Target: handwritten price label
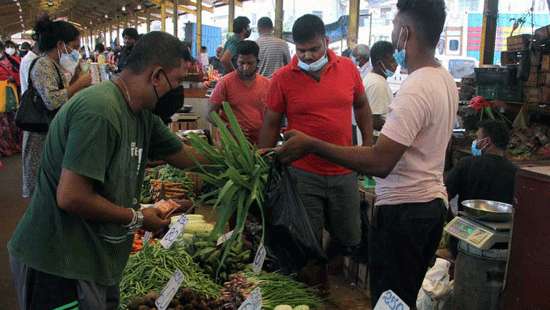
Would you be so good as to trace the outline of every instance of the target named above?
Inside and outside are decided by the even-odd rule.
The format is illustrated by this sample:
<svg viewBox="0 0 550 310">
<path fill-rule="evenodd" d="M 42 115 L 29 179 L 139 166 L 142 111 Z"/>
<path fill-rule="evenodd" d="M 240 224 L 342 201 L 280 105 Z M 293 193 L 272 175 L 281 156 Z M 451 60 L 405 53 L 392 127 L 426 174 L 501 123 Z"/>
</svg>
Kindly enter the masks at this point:
<svg viewBox="0 0 550 310">
<path fill-rule="evenodd" d="M 180 269 L 176 269 L 176 270 L 166 285 L 161 292 L 160 297 L 154 302 L 158 310 L 166 310 L 183 282 L 184 276 Z"/>
<path fill-rule="evenodd" d="M 183 232 L 188 220 L 187 216 L 185 214 L 181 215 L 177 222 L 174 223 L 170 225 L 170 227 L 168 231 L 165 235 L 160 242 L 160 243 L 165 249 L 169 249 L 182 232 Z"/>
<path fill-rule="evenodd" d="M 399 296 L 397 296 L 392 290 L 388 290 L 383 293 L 382 294 L 375 306 L 374 310 L 410 310 L 409 306 L 407 306 L 405 302 L 401 300 Z"/>
<path fill-rule="evenodd" d="M 262 306 L 262 298 L 261 291 L 259 287 L 257 287 L 252 291 L 250 296 L 242 303 L 238 309 L 239 310 L 261 310 Z"/>
<path fill-rule="evenodd" d="M 254 273 L 258 273 L 262 270 L 266 255 L 266 250 L 262 243 L 260 244 L 256 253 L 252 267 Z"/>
</svg>

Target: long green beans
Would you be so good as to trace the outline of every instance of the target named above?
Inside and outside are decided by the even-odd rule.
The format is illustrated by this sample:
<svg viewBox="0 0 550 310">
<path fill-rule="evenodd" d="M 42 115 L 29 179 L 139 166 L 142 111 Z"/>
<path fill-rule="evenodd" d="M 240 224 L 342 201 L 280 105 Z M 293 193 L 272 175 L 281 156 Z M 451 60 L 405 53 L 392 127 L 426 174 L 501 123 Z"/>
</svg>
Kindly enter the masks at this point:
<svg viewBox="0 0 550 310">
<path fill-rule="evenodd" d="M 212 235 L 215 239 L 220 236 L 232 216 L 236 213 L 236 223 L 233 235 L 224 245 L 224 253 L 221 260 L 221 265 L 236 241 L 241 238 L 250 208 L 258 206 L 261 216 L 262 226 L 265 230 L 265 220 L 263 212 L 264 190 L 267 180 L 269 167 L 262 157 L 258 154 L 255 147 L 247 140 L 240 127 L 237 120 L 228 103 L 223 103 L 223 109 L 229 123 L 229 128 L 217 113 L 212 113 L 211 118 L 220 132 L 221 144 L 217 147 L 210 145 L 198 136 L 191 134 L 189 139 L 194 149 L 210 162 L 206 165 L 201 165 L 195 160 L 197 166 L 195 170 L 205 182 L 212 185 L 213 190 L 201 197 L 203 202 L 212 204 L 217 210 L 218 217 Z M 262 230 L 262 242 L 266 231 Z"/>
<path fill-rule="evenodd" d="M 120 284 L 121 308 L 125 309 L 129 301 L 133 298 L 145 295 L 151 291 L 160 292 L 177 268 L 183 272 L 184 276 L 182 287 L 186 287 L 191 289 L 196 293 L 204 296 L 208 298 L 218 298 L 221 287 L 215 283 L 201 270 L 197 264 L 193 262 L 191 257 L 182 247 L 174 246 L 167 250 L 156 244 L 153 245 L 145 245 L 141 251 L 131 256 L 125 269 L 122 280 Z"/>
</svg>

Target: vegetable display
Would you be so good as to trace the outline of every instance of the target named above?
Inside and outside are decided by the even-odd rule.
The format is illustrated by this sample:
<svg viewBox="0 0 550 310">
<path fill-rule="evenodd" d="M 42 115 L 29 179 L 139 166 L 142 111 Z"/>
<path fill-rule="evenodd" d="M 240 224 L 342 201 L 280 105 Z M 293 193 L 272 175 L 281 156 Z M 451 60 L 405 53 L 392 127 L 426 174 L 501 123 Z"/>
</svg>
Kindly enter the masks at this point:
<svg viewBox="0 0 550 310">
<path fill-rule="evenodd" d="M 211 118 L 219 130 L 221 143 L 219 147 L 214 147 L 198 136 L 190 134 L 189 139 L 194 149 L 208 161 L 209 165 L 201 165 L 195 160 L 198 166 L 195 170 L 200 176 L 204 182 L 211 185 L 212 191 L 203 195 L 201 201 L 212 204 L 217 211 L 218 217 L 212 235 L 215 240 L 222 234 L 231 217 L 235 215 L 235 226 L 233 235 L 225 244 L 220 266 L 222 266 L 223 262 L 236 241 L 241 239 L 247 217 L 251 208 L 258 207 L 263 227 L 265 222 L 263 213 L 264 189 L 267 182 L 269 166 L 257 152 L 255 148 L 245 137 L 229 104 L 224 102 L 223 109 L 229 123 L 229 128 L 217 113 L 212 113 Z M 262 231 L 262 242 L 265 231 Z"/>
<path fill-rule="evenodd" d="M 251 261 L 252 255 L 250 250 L 244 248 L 241 242 L 236 242 L 231 249 L 224 262 L 221 264 L 221 258 L 223 253 L 221 247 L 216 246 L 216 241 L 206 238 L 195 237 L 193 242 L 189 243 L 187 248 L 188 252 L 192 254 L 193 260 L 195 262 L 209 275 L 219 283 L 223 283 L 227 281 L 230 275 L 244 270 Z"/>
<path fill-rule="evenodd" d="M 141 191 L 141 203 L 153 203 L 162 199 L 176 199 L 193 198 L 194 194 L 194 184 L 185 171 L 179 169 L 168 165 L 164 165 L 153 168 L 147 169 Z"/>
<path fill-rule="evenodd" d="M 143 296 L 152 291 L 160 292 L 172 275 L 176 268 L 180 269 L 184 275 L 182 287 L 186 287 L 192 289 L 195 293 L 208 298 L 215 298 L 219 296 L 220 286 L 213 282 L 200 268 L 196 263 L 194 263 L 191 257 L 182 247 L 174 246 L 167 250 L 156 244 L 151 245 L 145 245 L 141 251 L 131 256 L 124 271 L 123 277 L 120 286 L 121 305 L 123 309 L 127 307 L 129 301 L 133 298 Z"/>
</svg>

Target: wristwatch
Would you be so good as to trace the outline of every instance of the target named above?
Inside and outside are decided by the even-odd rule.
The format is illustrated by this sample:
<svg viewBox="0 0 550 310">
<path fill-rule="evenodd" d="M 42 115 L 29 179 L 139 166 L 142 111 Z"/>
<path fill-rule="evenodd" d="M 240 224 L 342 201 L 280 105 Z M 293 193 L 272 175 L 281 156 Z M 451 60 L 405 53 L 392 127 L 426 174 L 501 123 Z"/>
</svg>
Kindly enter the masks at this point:
<svg viewBox="0 0 550 310">
<path fill-rule="evenodd" d="M 132 219 L 129 224 L 123 225 L 123 227 L 128 228 L 129 232 L 134 232 L 139 229 L 143 226 L 144 217 L 142 212 L 143 211 L 139 210 L 129 209 L 131 210 L 133 215 Z"/>
</svg>

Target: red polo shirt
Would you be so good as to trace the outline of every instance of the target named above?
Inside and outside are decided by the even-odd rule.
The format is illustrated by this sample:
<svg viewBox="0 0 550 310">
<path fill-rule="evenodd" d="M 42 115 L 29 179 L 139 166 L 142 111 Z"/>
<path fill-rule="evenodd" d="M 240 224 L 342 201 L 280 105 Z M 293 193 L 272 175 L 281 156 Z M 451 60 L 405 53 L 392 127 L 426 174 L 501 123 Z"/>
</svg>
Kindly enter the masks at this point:
<svg viewBox="0 0 550 310">
<path fill-rule="evenodd" d="M 322 73 L 319 83 L 297 67 L 298 60 L 295 55 L 290 64 L 280 69 L 273 75 L 267 99 L 267 107 L 275 112 L 285 113 L 288 119 L 288 129 L 295 129 L 317 138 L 336 145 L 347 146 L 352 145 L 352 110 L 354 97 L 362 95 L 365 91 L 357 68 L 349 59 L 337 56 L 333 51 L 328 50 L 329 63 Z M 346 174 L 352 171 L 314 155 L 308 155 L 303 158 L 294 162 L 292 166 L 302 170 L 320 175 L 337 175 Z"/>
</svg>

